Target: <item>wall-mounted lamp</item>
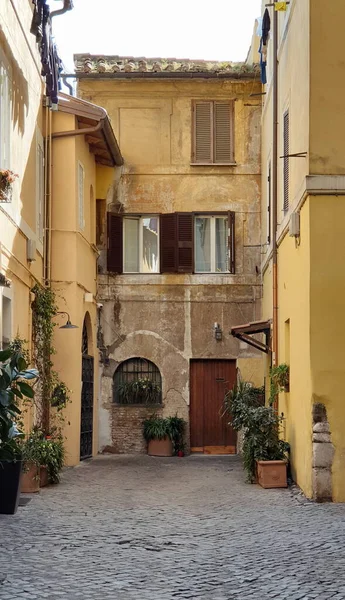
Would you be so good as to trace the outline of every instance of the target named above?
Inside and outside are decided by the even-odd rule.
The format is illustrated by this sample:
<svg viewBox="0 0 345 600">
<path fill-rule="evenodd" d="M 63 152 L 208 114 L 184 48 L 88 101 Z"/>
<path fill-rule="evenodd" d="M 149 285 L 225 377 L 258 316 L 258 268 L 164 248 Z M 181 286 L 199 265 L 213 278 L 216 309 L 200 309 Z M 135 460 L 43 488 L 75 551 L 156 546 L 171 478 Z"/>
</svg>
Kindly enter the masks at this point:
<svg viewBox="0 0 345 600">
<path fill-rule="evenodd" d="M 58 327 L 61 329 L 72 329 L 77 328 L 79 327 L 71 323 L 70 316 L 67 312 L 57 312 L 56 315 L 67 315 L 67 321 L 65 325 Z"/>
<path fill-rule="evenodd" d="M 216 321 L 214 324 L 214 335 L 216 340 L 218 341 L 222 340 L 222 330 L 220 326 Z"/>
</svg>

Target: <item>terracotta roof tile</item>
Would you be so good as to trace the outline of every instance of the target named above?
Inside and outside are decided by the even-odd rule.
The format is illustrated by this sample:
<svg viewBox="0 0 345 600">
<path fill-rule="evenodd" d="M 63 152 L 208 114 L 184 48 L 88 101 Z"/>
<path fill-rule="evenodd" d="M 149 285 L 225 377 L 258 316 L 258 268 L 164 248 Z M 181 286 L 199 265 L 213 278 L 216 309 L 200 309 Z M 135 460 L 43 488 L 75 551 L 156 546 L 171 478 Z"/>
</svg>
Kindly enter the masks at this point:
<svg viewBox="0 0 345 600">
<path fill-rule="evenodd" d="M 118 77 L 122 73 L 149 73 L 171 73 L 178 77 L 178 73 L 191 73 L 229 75 L 233 75 L 239 77 L 254 77 L 259 71 L 258 65 L 248 65 L 244 63 L 240 63 L 200 60 L 165 58 L 126 57 L 114 55 L 102 56 L 104 55 L 74 54 L 74 60 L 76 73 L 83 74 L 96 74 L 100 73 L 113 74 Z"/>
</svg>

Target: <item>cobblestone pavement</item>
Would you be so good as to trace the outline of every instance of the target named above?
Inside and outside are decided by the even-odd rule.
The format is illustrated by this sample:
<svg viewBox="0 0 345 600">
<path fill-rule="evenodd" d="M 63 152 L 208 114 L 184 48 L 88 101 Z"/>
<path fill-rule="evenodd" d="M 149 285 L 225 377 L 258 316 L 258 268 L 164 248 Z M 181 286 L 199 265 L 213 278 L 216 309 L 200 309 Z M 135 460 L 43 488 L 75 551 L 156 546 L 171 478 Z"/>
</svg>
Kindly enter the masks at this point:
<svg viewBox="0 0 345 600">
<path fill-rule="evenodd" d="M 345 505 L 317 505 L 288 490 L 268 490 L 246 484 L 238 457 L 198 457 L 163 459 L 144 457 L 111 457 L 98 458 L 66 471 L 61 484 L 44 489 L 14 516 L 0 516 L 0 600 L 80 599 L 91 600 L 196 600 L 345 599 Z"/>
</svg>

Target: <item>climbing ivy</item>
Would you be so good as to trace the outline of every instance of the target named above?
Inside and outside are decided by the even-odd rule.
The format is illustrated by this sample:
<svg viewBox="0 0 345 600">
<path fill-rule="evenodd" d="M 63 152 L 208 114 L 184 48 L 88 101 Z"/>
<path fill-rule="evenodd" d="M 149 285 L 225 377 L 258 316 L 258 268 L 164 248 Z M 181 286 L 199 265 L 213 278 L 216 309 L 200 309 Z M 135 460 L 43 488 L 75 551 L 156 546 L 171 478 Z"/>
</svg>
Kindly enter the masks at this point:
<svg viewBox="0 0 345 600">
<path fill-rule="evenodd" d="M 61 401 L 61 392 L 57 410 L 61 412 L 69 398 L 69 391 L 65 384 L 60 380 L 57 372 L 53 370 L 52 356 L 56 353 L 53 343 L 53 337 L 55 324 L 53 319 L 57 312 L 57 307 L 55 293 L 51 288 L 45 288 L 36 284 L 31 290 L 35 296 L 31 306 L 33 318 L 33 361 L 39 373 L 39 379 L 40 393 L 36 395 L 40 399 L 36 407 L 37 413 L 38 426 L 48 434 L 51 427 L 50 412 L 50 406 L 56 406 L 56 390 L 63 390 L 64 402 Z"/>
</svg>

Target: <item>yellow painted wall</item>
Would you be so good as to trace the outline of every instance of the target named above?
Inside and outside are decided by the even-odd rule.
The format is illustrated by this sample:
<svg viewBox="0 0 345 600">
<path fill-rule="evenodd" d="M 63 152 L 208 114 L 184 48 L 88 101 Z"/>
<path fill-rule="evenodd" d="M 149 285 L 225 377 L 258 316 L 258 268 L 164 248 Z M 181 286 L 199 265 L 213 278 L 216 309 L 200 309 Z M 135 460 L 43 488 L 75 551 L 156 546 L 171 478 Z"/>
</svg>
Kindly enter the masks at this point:
<svg viewBox="0 0 345 600">
<path fill-rule="evenodd" d="M 71 466 L 79 463 L 81 402 L 81 374 L 82 358 L 81 351 L 83 323 L 86 312 L 90 314 L 89 341 L 89 354 L 94 356 L 94 397 L 93 454 L 97 453 L 98 443 L 97 436 L 98 360 L 97 337 L 96 278 L 96 261 L 98 254 L 95 245 L 95 225 L 96 171 L 95 160 L 83 136 L 70 137 L 53 139 L 52 236 L 52 285 L 55 291 L 59 310 L 68 312 L 73 324 L 77 325 L 78 329 L 67 330 L 55 328 L 54 342 L 57 352 L 54 358 L 54 366 L 63 380 L 71 391 L 71 400 L 66 411 L 66 463 Z M 76 119 L 72 114 L 54 113 L 54 131 L 72 130 L 76 128 Z M 80 229 L 79 216 L 78 179 L 78 162 L 83 165 L 85 177 L 84 182 L 84 226 Z M 85 293 L 93 293 L 93 302 L 85 302 Z M 66 317 L 62 316 L 58 318 L 60 326 L 66 322 Z"/>
<path fill-rule="evenodd" d="M 16 4 L 17 16 L 10 2 L 1 2 L 0 7 L 0 51 L 2 59 L 8 65 L 10 74 L 10 88 L 12 103 L 11 111 L 12 117 L 10 125 L 10 157 L 9 168 L 19 176 L 13 187 L 13 195 L 11 204 L 0 204 L 0 269 L 11 282 L 11 290 L 3 291 L 0 287 L 0 329 L 3 318 L 2 311 L 2 295 L 10 295 L 12 304 L 12 337 L 18 334 L 22 338 L 31 341 L 31 331 L 30 289 L 37 281 L 42 282 L 43 247 L 38 238 L 36 227 L 36 161 L 37 139 L 41 137 L 43 130 L 43 112 L 41 106 L 43 85 L 40 73 L 41 69 L 39 55 L 35 39 L 30 30 L 32 11 L 29 2 L 21 2 Z M 37 244 L 36 260 L 30 264 L 27 260 L 27 239 L 35 240 Z"/>
<path fill-rule="evenodd" d="M 331 438 L 335 448 L 335 453 L 332 470 L 333 476 L 333 500 L 345 502 L 345 415 L 344 392 L 345 356 L 345 321 L 344 317 L 345 289 L 344 268 L 345 246 L 344 232 L 345 214 L 344 196 L 315 196 L 310 198 L 310 230 L 311 262 L 314 266 L 311 272 L 311 323 L 310 336 L 313 402 L 321 402 L 326 406 L 331 432 Z"/>
</svg>

